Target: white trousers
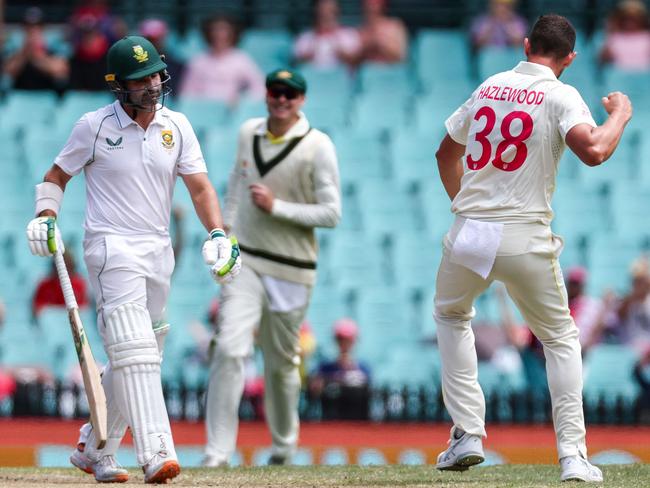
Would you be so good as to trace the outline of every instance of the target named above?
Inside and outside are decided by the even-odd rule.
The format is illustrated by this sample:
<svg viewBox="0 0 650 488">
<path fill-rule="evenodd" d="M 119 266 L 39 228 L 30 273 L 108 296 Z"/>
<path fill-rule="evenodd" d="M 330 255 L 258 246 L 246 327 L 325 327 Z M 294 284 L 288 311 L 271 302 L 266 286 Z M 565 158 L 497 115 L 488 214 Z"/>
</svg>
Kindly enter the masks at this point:
<svg viewBox="0 0 650 488">
<path fill-rule="evenodd" d="M 90 280 L 96 299 L 99 331 L 106 349 L 107 344 L 109 318 L 113 311 L 127 304 L 134 304 L 146 310 L 147 319 L 134 326 L 143 328 L 142 336 L 152 335 L 152 323 L 159 323 L 163 318 L 170 287 L 170 280 L 174 265 L 174 257 L 169 238 L 154 236 L 132 236 L 103 235 L 88 237 L 84 242 L 84 256 Z M 120 404 L 133 406 L 134 399 L 117 397 L 123 390 L 115 387 L 115 367 L 110 363 L 103 372 L 102 379 L 107 397 L 109 437 L 106 447 L 100 452 L 93 450 L 94 438 L 89 439 L 87 454 L 92 458 L 116 453 L 127 426 L 128 415 L 119 408 Z M 162 387 L 160 376 L 157 372 L 148 382 L 153 383 L 147 386 L 154 391 L 151 401 L 157 401 L 155 410 L 163 418 L 153 419 L 145 423 L 162 425 L 168 453 L 175 457 L 175 453 L 166 408 L 162 399 Z M 137 452 L 139 464 L 146 464 L 149 454 Z M 147 443 L 136 441 L 136 448 Z M 162 336 L 158 346 L 162 347 Z"/>
<path fill-rule="evenodd" d="M 442 363 L 442 388 L 445 405 L 455 425 L 468 433 L 485 436 L 485 399 L 477 378 L 477 359 L 471 321 L 474 316 L 473 301 L 495 280 L 503 282 L 530 329 L 543 344 L 559 458 L 581 453 L 586 456 L 585 429 L 582 402 L 582 363 L 578 331 L 570 315 L 565 287 L 558 260 L 562 245 L 561 240 L 551 233 L 550 227 L 539 224 L 505 224 L 503 238 L 492 271 L 485 279 L 461 265 L 450 262 L 450 250 L 453 245 L 453 237 L 450 232 L 446 238 L 437 279 L 434 316 L 437 323 L 437 334 Z"/>
<path fill-rule="evenodd" d="M 218 463 L 228 463 L 235 449 L 238 427 L 238 409 L 244 387 L 244 359 L 252 353 L 256 331 L 264 359 L 265 401 L 266 418 L 273 441 L 272 454 L 290 458 L 297 444 L 299 427 L 298 406 L 300 390 L 300 380 L 298 368 L 300 363 L 299 330 L 307 309 L 311 288 L 305 285 L 262 277 L 244 263 L 241 272 L 233 282 L 223 286 L 221 294 L 216 347 L 211 364 L 206 407 L 206 423 L 207 437 L 206 454 Z"/>
</svg>

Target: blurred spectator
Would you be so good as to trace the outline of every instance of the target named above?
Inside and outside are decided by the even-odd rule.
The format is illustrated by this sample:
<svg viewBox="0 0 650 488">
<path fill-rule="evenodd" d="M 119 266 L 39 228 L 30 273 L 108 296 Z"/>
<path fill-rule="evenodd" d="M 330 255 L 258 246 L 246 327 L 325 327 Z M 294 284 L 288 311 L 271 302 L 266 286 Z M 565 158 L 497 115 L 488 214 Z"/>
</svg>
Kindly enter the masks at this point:
<svg viewBox="0 0 650 488">
<path fill-rule="evenodd" d="M 612 63 L 615 67 L 627 70 L 638 71 L 650 69 L 650 29 L 647 9 L 643 2 L 636 0 L 626 0 L 619 3 L 609 17 L 607 24 L 607 31 L 604 44 L 599 57 L 603 63 Z"/>
<path fill-rule="evenodd" d="M 473 21 L 471 28 L 471 39 L 473 48 L 477 51 L 484 47 L 490 46 L 501 47 L 520 47 L 527 32 L 527 23 L 525 19 L 517 14 L 515 10 L 515 0 L 491 0 L 488 12 L 480 16 Z"/>
<path fill-rule="evenodd" d="M 199 54 L 188 62 L 183 80 L 180 89 L 180 95 L 186 97 L 204 98 L 223 101 L 231 105 L 236 104 L 243 93 L 254 99 L 262 99 L 265 93 L 264 77 L 259 68 L 248 54 L 237 48 L 239 34 L 236 26 L 232 20 L 224 16 L 214 16 L 205 20 L 202 25 L 203 36 L 209 48 L 208 52 Z"/>
<path fill-rule="evenodd" d="M 586 281 L 588 276 L 587 270 L 579 265 L 568 269 L 566 284 L 570 313 L 579 331 L 583 357 L 591 347 L 603 341 L 602 340 L 606 325 L 606 319 L 613 304 L 614 296 L 608 292 L 602 300 L 589 296 L 585 294 Z"/>
<path fill-rule="evenodd" d="M 355 29 L 339 25 L 339 8 L 337 0 L 318 0 L 315 5 L 315 16 L 313 29 L 302 33 L 297 39 L 294 46 L 294 57 L 298 62 L 309 63 L 320 68 L 332 68 L 344 64 L 351 66 L 358 60 L 362 47 L 360 33 Z"/>
<path fill-rule="evenodd" d="M 622 342 L 629 344 L 641 353 L 645 352 L 650 345 L 650 264 L 646 256 L 636 260 L 631 267 L 632 288 L 630 292 L 622 298 L 617 308 L 616 315 L 616 329 Z"/>
<path fill-rule="evenodd" d="M 359 62 L 399 63 L 405 60 L 408 48 L 408 37 L 406 27 L 401 19 L 387 16 L 385 11 L 388 0 L 364 0 L 363 4 L 364 16 L 364 22 L 359 29 L 361 41 L 361 48 L 359 52 Z"/>
<path fill-rule="evenodd" d="M 640 413 L 639 423 L 646 424 L 650 423 L 650 348 L 647 348 L 641 356 L 634 368 L 634 376 L 641 389 L 639 400 L 639 415 Z"/>
<path fill-rule="evenodd" d="M 128 33 L 124 20 L 110 14 L 107 2 L 100 0 L 89 0 L 81 3 L 73 12 L 69 23 L 71 27 L 71 39 L 73 47 L 73 54 L 71 60 L 70 88 L 77 90 L 87 90 L 102 91 L 106 89 L 104 77 L 106 73 L 106 54 L 111 44 Z"/>
<path fill-rule="evenodd" d="M 184 70 L 184 64 L 172 55 L 166 43 L 168 32 L 168 27 L 165 21 L 159 19 L 151 18 L 143 21 L 139 27 L 139 34 L 151 41 L 160 54 L 164 54 L 170 79 L 168 85 L 172 90 L 172 96 L 177 95 Z"/>
<path fill-rule="evenodd" d="M 4 73 L 13 80 L 13 88 L 24 90 L 53 90 L 61 92 L 68 80 L 69 72 L 69 66 L 66 59 L 56 55 L 48 49 L 47 43 L 44 34 L 43 11 L 37 7 L 31 7 L 26 10 L 23 22 L 24 39 L 22 47 L 7 59 L 4 65 Z"/>
<path fill-rule="evenodd" d="M 323 419 L 363 420 L 368 418 L 369 387 L 371 378 L 369 367 L 353 358 L 352 350 L 358 336 L 358 327 L 352 319 L 344 318 L 334 323 L 334 335 L 339 351 L 336 360 L 322 362 L 309 380 L 309 394 L 312 400 L 321 400 Z"/>
<path fill-rule="evenodd" d="M 316 349 L 316 339 L 313 333 L 310 323 L 306 320 L 301 325 L 299 331 L 300 364 L 299 369 L 302 387 L 304 388 L 308 386 L 309 359 Z"/>
<path fill-rule="evenodd" d="M 48 306 L 58 306 L 65 307 L 65 301 L 54 262 L 53 260 L 50 273 L 38 283 L 33 298 L 32 310 L 34 318 L 37 318 L 42 309 Z M 78 304 L 80 308 L 88 305 L 87 286 L 84 279 L 76 270 L 76 264 L 69 250 L 64 255 L 65 262 L 69 273 L 72 286 Z"/>
<path fill-rule="evenodd" d="M 0 368 L 0 402 L 4 401 L 7 398 L 13 396 L 16 390 L 16 380 L 10 369 Z"/>
</svg>

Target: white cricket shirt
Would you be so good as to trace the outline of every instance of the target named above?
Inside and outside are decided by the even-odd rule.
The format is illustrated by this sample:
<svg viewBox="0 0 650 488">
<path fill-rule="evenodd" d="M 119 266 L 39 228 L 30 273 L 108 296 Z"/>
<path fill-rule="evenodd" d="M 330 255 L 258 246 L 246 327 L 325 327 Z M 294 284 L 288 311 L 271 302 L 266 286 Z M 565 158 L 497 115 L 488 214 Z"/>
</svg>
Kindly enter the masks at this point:
<svg viewBox="0 0 650 488">
<path fill-rule="evenodd" d="M 494 75 L 483 82 L 460 108 L 448 118 L 445 124 L 450 137 L 459 144 L 466 145 L 461 189 L 452 202 L 452 212 L 467 218 L 508 223 L 523 222 L 538 222 L 549 224 L 554 216 L 550 204 L 555 188 L 558 162 L 565 148 L 565 136 L 570 129 L 581 123 L 596 126 L 589 109 L 576 89 L 559 81 L 550 68 L 536 63 L 520 62 L 514 69 Z"/>
<path fill-rule="evenodd" d="M 197 138 L 188 120 L 183 114 L 164 108 L 156 112 L 153 120 L 146 131 L 128 116 L 118 101 L 95 111 L 84 114 L 75 125 L 66 144 L 53 163 L 70 175 L 77 175 L 81 170 L 85 171 L 87 203 L 84 227 L 88 234 L 105 233 L 127 235 L 156 234 L 166 236 L 169 232 L 170 212 L 175 181 L 178 174 L 193 174 L 207 171 Z"/>
</svg>

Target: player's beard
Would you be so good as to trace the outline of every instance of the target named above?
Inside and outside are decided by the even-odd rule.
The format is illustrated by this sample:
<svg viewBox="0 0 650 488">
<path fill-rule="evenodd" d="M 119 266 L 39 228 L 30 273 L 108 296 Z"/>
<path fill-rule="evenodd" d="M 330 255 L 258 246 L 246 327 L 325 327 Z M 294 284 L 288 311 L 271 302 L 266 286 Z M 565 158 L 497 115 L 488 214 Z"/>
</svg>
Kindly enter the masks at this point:
<svg viewBox="0 0 650 488">
<path fill-rule="evenodd" d="M 131 106 L 139 110 L 147 112 L 152 112 L 156 111 L 160 99 L 162 95 L 162 84 L 155 87 L 138 90 L 139 94 L 138 100 L 133 100 L 133 93 L 130 94 L 129 99 Z"/>
</svg>

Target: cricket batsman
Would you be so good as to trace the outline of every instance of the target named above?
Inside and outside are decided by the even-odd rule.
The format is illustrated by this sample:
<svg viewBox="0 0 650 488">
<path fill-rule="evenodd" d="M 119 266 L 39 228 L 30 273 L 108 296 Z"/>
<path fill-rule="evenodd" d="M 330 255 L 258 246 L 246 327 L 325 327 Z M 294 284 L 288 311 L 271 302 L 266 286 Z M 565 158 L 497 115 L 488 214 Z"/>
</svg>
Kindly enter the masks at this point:
<svg viewBox="0 0 650 488">
<path fill-rule="evenodd" d="M 161 385 L 161 359 L 164 338 L 170 326 L 163 321 L 174 261 L 169 232 L 172 195 L 177 176 L 181 176 L 190 193 L 197 215 L 208 232 L 203 255 L 213 277 L 220 283 L 230 282 L 238 273 L 241 265 L 238 244 L 225 235 L 217 195 L 208 178 L 206 166 L 195 134 L 186 116 L 163 107 L 169 80 L 164 59 L 144 37 L 128 36 L 114 43 L 108 52 L 106 82 L 116 97 L 115 102 L 81 117 L 74 127 L 66 144 L 36 189 L 36 216 L 26 228 L 31 253 L 46 257 L 64 250 L 56 220 L 60 213 L 67 181 L 82 171 L 85 175 L 87 200 L 85 222 L 84 257 L 97 304 L 98 326 L 109 361 L 102 378 L 107 400 L 108 422 L 108 440 L 104 449 L 98 452 L 92 430 L 88 424 L 82 427 L 81 445 L 71 456 L 71 463 L 94 476 L 98 482 L 126 482 L 129 473 L 116 462 L 115 455 L 127 427 L 132 431 L 138 464 L 143 467 L 145 483 L 164 483 L 180 473 Z M 47 229 L 54 223 L 55 231 L 48 236 Z"/>
</svg>

